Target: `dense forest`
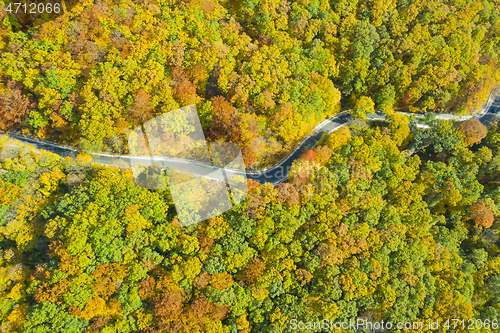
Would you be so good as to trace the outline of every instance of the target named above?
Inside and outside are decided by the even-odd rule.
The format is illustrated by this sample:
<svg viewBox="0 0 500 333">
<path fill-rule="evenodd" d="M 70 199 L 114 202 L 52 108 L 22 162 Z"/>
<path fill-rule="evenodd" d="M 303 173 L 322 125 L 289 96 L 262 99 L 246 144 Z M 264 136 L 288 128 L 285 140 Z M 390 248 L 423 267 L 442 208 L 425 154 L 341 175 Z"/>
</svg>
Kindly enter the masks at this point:
<svg viewBox="0 0 500 333">
<path fill-rule="evenodd" d="M 305 134 L 326 117 L 334 115 L 344 108 L 352 108 L 359 117 L 375 108 L 404 109 L 413 112 L 437 111 L 462 114 L 476 110 L 485 100 L 494 82 L 499 82 L 500 4 L 496 1 L 351 0 L 333 1 L 244 0 L 240 1 L 194 0 L 153 0 L 141 1 L 119 0 L 79 1 L 71 11 L 50 22 L 30 27 L 0 6 L 0 131 L 23 130 L 24 134 L 79 147 L 84 150 L 127 153 L 126 137 L 130 130 L 146 120 L 185 105 L 196 104 L 207 136 L 212 141 L 232 141 L 242 147 L 247 166 L 263 167 L 288 153 Z"/>
<path fill-rule="evenodd" d="M 336 0 L 241 0 L 83 0 L 52 21 L 29 25 L 26 17 L 17 17 L 6 11 L 7 0 L 0 0 L 0 132 L 16 132 L 93 152 L 128 153 L 128 134 L 152 118 L 184 106 L 195 104 L 208 141 L 231 141 L 241 147 L 246 166 L 256 169 L 269 166 L 291 151 L 318 123 L 349 108 L 358 119 L 328 135 L 294 162 L 287 182 L 276 185 L 248 181 L 248 194 L 245 200 L 223 214 L 189 226 L 180 225 L 169 188 L 150 190 L 137 186 L 132 170 L 100 165 L 84 152 L 73 158 L 63 158 L 0 135 L 0 331 L 40 333 L 103 333 L 162 332 L 267 333 L 294 332 L 289 321 L 346 321 L 357 318 L 397 322 L 479 318 L 500 320 L 500 130 L 499 123 L 486 127 L 474 118 L 458 123 L 426 117 L 427 128 L 418 130 L 413 120 L 392 110 L 470 114 L 481 108 L 492 88 L 500 81 L 500 2 L 496 0 Z M 389 122 L 367 123 L 364 116 L 378 108 L 386 109 Z M 480 328 L 455 331 L 481 332 Z"/>
<path fill-rule="evenodd" d="M 36 150 L 3 136 L 0 140 L 0 317 L 2 332 L 167 332 L 277 332 L 291 332 L 289 320 L 315 321 L 326 319 L 334 321 L 361 318 L 396 322 L 478 318 L 500 320 L 500 221 L 500 128 L 496 124 L 488 130 L 475 119 L 456 124 L 441 120 L 429 120 L 429 129 L 416 131 L 405 115 L 391 114 L 392 122 L 370 126 L 361 119 L 334 132 L 315 149 L 307 152 L 294 162 L 289 181 L 275 186 L 249 181 L 249 194 L 244 202 L 224 214 L 194 225 L 181 227 L 177 219 L 169 190 L 149 190 L 136 186 L 131 171 L 91 163 L 85 153 L 71 159 Z"/>
</svg>

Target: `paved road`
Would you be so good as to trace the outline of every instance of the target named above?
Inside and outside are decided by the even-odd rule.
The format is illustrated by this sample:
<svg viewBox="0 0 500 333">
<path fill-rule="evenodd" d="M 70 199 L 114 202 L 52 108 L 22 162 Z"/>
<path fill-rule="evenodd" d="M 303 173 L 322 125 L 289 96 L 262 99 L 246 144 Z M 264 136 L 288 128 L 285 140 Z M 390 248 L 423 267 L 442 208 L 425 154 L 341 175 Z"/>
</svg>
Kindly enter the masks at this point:
<svg viewBox="0 0 500 333">
<path fill-rule="evenodd" d="M 257 172 L 249 172 L 245 170 L 231 170 L 231 174 L 240 174 L 252 179 L 260 183 L 269 182 L 275 184 L 282 182 L 286 180 L 293 161 L 306 150 L 315 146 L 324 133 L 329 133 L 341 127 L 349 124 L 355 119 L 347 110 L 337 115 L 324 121 L 318 125 L 312 133 L 303 139 L 295 150 L 277 165 L 271 168 Z M 190 172 L 198 176 L 205 175 L 210 178 L 219 179 L 220 175 L 212 165 L 204 163 L 186 160 L 167 158 L 153 158 L 145 156 L 124 156 L 104 154 L 92 154 L 94 163 L 109 165 L 114 165 L 125 168 L 139 163 L 146 164 L 153 162 Z M 8 136 L 17 140 L 34 145 L 37 149 L 43 149 L 54 153 L 63 157 L 75 157 L 79 151 L 69 147 L 65 147 L 12 134 L 8 134 Z M 474 117 L 477 118 L 487 126 L 491 121 L 497 120 L 500 113 L 500 97 L 496 96 L 490 98 L 482 112 Z M 457 120 L 465 120 L 471 118 L 471 116 L 459 116 L 444 114 L 437 114 L 436 119 Z M 387 120 L 383 113 L 377 112 L 374 114 L 367 114 L 367 121 L 385 121 Z M 429 126 L 418 122 L 425 117 L 422 115 L 415 115 L 418 127 L 424 128 Z M 411 113 L 398 112 L 407 115 Z"/>
<path fill-rule="evenodd" d="M 500 119 L 500 96 L 496 96 L 494 97 L 489 99 L 487 106 L 483 109 L 482 113 L 475 116 L 473 117 L 478 119 L 488 127 L 490 123 L 494 123 Z"/>
</svg>

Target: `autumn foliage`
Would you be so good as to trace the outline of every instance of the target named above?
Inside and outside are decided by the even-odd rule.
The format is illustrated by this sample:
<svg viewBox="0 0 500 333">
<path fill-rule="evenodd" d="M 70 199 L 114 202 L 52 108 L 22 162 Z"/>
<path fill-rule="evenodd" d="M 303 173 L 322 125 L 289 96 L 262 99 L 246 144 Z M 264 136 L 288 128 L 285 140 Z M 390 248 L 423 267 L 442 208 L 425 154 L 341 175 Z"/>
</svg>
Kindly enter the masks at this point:
<svg viewBox="0 0 500 333">
<path fill-rule="evenodd" d="M 275 185 L 250 182 L 248 198 L 232 210 L 189 227 L 181 227 L 169 190 L 148 190 L 137 186 L 130 171 L 67 159 L 18 145 L 14 140 L 0 139 L 0 213 L 1 251 L 4 293 L 0 300 L 5 304 L 2 326 L 8 332 L 28 332 L 47 331 L 49 327 L 61 327 L 60 332 L 95 332 L 109 329 L 121 332 L 230 332 L 234 327 L 241 332 L 268 332 L 270 327 L 277 331 L 285 327 L 278 321 L 264 318 L 280 318 L 284 322 L 302 312 L 311 323 L 327 316 L 336 321 L 347 315 L 364 316 L 367 311 L 374 311 L 385 321 L 397 315 L 406 320 L 433 317 L 443 319 L 458 313 L 466 318 L 498 307 L 496 274 L 500 272 L 497 258 L 498 243 L 494 233 L 500 193 L 494 177 L 499 153 L 494 127 L 475 152 L 470 150 L 458 139 L 457 145 L 443 145 L 445 151 L 438 157 L 431 154 L 406 156 L 401 153 L 401 136 L 393 134 L 403 128 L 374 127 L 341 134 L 336 147 L 318 146 L 293 162 L 291 181 Z M 444 141 L 457 139 L 457 128 L 437 122 L 424 131 L 443 133 L 444 137 L 431 139 Z M 354 307 L 351 302 L 364 303 L 370 300 L 369 310 Z M 471 300 L 464 289 L 479 295 Z M 465 269 L 458 262 L 466 262 L 469 268 Z"/>
<path fill-rule="evenodd" d="M 474 223 L 477 227 L 478 226 L 485 228 L 490 228 L 492 225 L 494 221 L 494 216 L 492 212 L 485 206 L 481 204 L 477 203 L 470 207 L 470 218 Z"/>
<path fill-rule="evenodd" d="M 470 119 L 463 121 L 458 125 L 458 129 L 460 133 L 464 135 L 466 145 L 469 146 L 480 143 L 482 139 L 486 136 L 487 132 L 487 127 L 481 123 L 478 119 L 474 118 L 470 118 Z"/>
<path fill-rule="evenodd" d="M 152 108 L 150 100 L 150 95 L 143 89 L 139 89 L 134 95 L 133 99 L 134 101 L 130 108 L 130 118 L 134 124 L 138 125 L 139 123 L 143 123 L 152 118 L 151 116 Z M 120 131 L 124 131 L 121 128 Z"/>
<path fill-rule="evenodd" d="M 26 97 L 22 93 L 19 87 L 20 85 L 15 83 L 14 81 L 8 81 L 7 88 L 3 93 L 0 93 L 0 130 L 11 130 L 16 129 L 24 118 L 29 115 L 30 110 L 33 106 L 33 103 Z"/>
<path fill-rule="evenodd" d="M 22 129 L 41 138 L 87 149 L 120 153 L 127 150 L 127 134 L 142 122 L 183 106 L 196 104 L 206 135 L 222 140 L 229 140 L 245 148 L 244 159 L 255 166 L 267 166 L 292 150 L 301 139 L 323 120 L 340 112 L 341 104 L 362 118 L 376 108 L 402 108 L 420 112 L 465 113 L 479 108 L 500 76 L 497 60 L 498 46 L 492 36 L 498 36 L 495 2 L 490 0 L 463 5 L 460 1 L 441 2 L 429 7 L 422 1 L 401 4 L 397 1 L 351 2 L 339 6 L 325 2 L 287 3 L 258 1 L 249 5 L 243 2 L 191 1 L 155 1 L 104 0 L 73 8 L 55 20 L 38 25 L 29 32 L 15 21 L 14 16 L 1 14 L 0 73 L 0 130 Z M 402 145 L 408 136 L 406 127 L 397 125 L 392 133 Z M 480 137 L 472 133 L 470 145 Z M 481 31 L 471 38 L 471 31 Z"/>
<path fill-rule="evenodd" d="M 347 322 L 361 317 L 374 321 L 418 322 L 500 318 L 500 270 L 498 224 L 500 201 L 500 157 L 498 125 L 487 129 L 474 118 L 457 125 L 437 118 L 427 129 L 415 129 L 406 117 L 392 115 L 389 122 L 342 126 L 292 164 L 290 178 L 279 185 L 249 181 L 249 196 L 233 209 L 188 228 L 180 225 L 170 189 L 148 190 L 136 185 L 132 171 L 90 163 L 87 155 L 63 159 L 1 136 L 0 143 L 0 325 L 2 332 L 93 332 L 147 333 L 160 332 L 273 333 L 290 331 L 290 320 Z M 247 166 L 264 167 L 280 160 L 322 121 L 349 107 L 360 118 L 379 108 L 464 115 L 478 109 L 500 78 L 498 1 L 420 0 L 320 1 L 104 0 L 81 2 L 55 20 L 27 30 L 0 9 L 0 131 L 17 131 L 84 150 L 126 154 L 129 132 L 153 117 L 195 103 L 207 140 L 233 142 L 240 146 Z"/>
<path fill-rule="evenodd" d="M 314 162 L 314 161 L 316 157 L 316 152 L 313 150 L 309 150 L 299 156 L 299 158 L 309 162 Z"/>
</svg>

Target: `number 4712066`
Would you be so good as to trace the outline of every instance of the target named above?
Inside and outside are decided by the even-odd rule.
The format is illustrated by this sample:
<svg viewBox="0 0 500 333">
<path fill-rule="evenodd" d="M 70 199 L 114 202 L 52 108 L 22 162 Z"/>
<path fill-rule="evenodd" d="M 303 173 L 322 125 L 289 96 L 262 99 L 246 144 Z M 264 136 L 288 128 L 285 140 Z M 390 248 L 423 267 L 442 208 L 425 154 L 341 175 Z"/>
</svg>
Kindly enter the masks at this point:
<svg viewBox="0 0 500 333">
<path fill-rule="evenodd" d="M 466 319 L 459 320 L 461 319 L 448 319 L 443 325 L 444 328 L 451 329 L 455 329 L 459 328 L 464 329 L 481 329 L 483 328 L 488 330 L 490 329 L 497 330 L 499 327 L 499 323 L 497 319 L 489 320 L 491 319 L 480 320 L 482 319 L 475 319 L 477 320 L 472 319 L 464 320 Z"/>
<path fill-rule="evenodd" d="M 6 11 L 10 13 L 18 13 L 20 12 L 34 14 L 49 13 L 47 14 L 53 13 L 57 14 L 61 12 L 61 8 L 59 3 L 51 4 L 53 3 L 42 4 L 44 3 L 33 3 L 29 4 L 23 3 L 11 3 L 7 6 Z"/>
</svg>

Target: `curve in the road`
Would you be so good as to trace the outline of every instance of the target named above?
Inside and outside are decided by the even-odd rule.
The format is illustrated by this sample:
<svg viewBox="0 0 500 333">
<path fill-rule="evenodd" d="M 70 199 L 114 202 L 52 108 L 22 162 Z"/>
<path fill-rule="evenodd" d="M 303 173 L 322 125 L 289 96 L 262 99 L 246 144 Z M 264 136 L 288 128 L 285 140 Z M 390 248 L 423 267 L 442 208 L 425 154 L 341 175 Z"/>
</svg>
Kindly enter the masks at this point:
<svg viewBox="0 0 500 333">
<path fill-rule="evenodd" d="M 352 110 L 346 110 L 322 122 L 307 136 L 298 145 L 292 152 L 276 165 L 270 168 L 256 172 L 251 172 L 244 170 L 232 170 L 234 173 L 244 175 L 262 184 L 266 182 L 277 184 L 286 180 L 293 162 L 296 159 L 305 151 L 304 147 L 310 149 L 316 145 L 324 133 L 329 133 L 343 126 L 350 124 L 355 119 L 350 112 Z M 168 162 L 169 166 L 175 167 L 199 174 L 203 168 L 214 168 L 210 164 L 186 160 L 156 157 L 140 157 L 116 155 L 93 153 L 94 162 L 107 165 L 129 166 L 142 161 Z M 6 134 L 11 138 L 34 145 L 37 149 L 43 149 L 54 153 L 62 157 L 74 157 L 78 154 L 78 150 L 13 134 Z M 500 98 L 497 97 L 493 98 L 491 96 L 480 114 L 473 116 L 486 124 L 493 119 L 500 108 Z M 471 118 L 471 116 L 457 116 L 453 115 L 437 114 L 436 119 L 457 120 L 463 120 Z M 367 114 L 367 121 L 387 121 L 387 117 L 377 112 L 374 114 Z M 404 112 L 397 112 L 407 115 L 414 115 L 417 119 L 421 119 L 425 116 Z M 427 127 L 423 123 L 418 127 Z"/>
</svg>

